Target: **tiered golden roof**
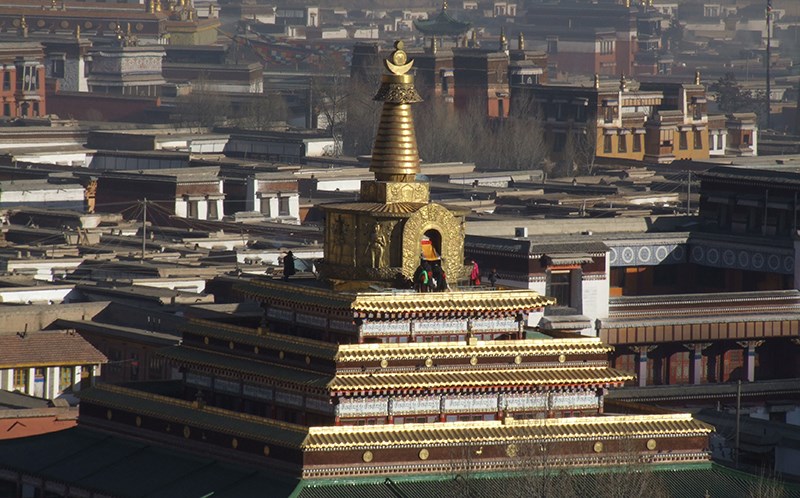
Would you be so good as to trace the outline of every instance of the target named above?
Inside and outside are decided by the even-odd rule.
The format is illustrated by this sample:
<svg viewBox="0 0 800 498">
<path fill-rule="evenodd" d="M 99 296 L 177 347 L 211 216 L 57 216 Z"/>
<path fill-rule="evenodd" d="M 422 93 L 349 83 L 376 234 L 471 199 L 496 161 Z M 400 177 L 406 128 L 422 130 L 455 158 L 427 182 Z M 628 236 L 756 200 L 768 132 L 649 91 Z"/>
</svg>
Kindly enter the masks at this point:
<svg viewBox="0 0 800 498">
<path fill-rule="evenodd" d="M 429 358 L 436 359 L 472 357 L 483 358 L 513 357 L 517 355 L 523 357 L 536 357 L 558 355 L 572 356 L 577 355 L 598 354 L 605 355 L 613 349 L 602 343 L 599 338 L 571 338 L 569 339 L 547 339 L 500 341 L 478 341 L 473 344 L 462 342 L 446 342 L 381 344 L 355 344 L 338 346 L 337 361 L 341 363 L 372 361 L 384 359 L 395 360 L 416 360 Z"/>
<path fill-rule="evenodd" d="M 539 309 L 556 303 L 554 298 L 543 296 L 532 290 L 516 289 L 477 291 L 458 291 L 435 293 L 397 292 L 346 292 L 300 285 L 293 285 L 278 281 L 260 280 L 252 280 L 241 284 L 236 288 L 247 295 L 259 299 L 268 298 L 273 302 L 302 302 L 312 304 L 321 310 L 332 309 L 360 313 L 412 314 L 417 313 L 475 313 L 484 312 L 503 313 Z"/>
<path fill-rule="evenodd" d="M 484 388 L 527 388 L 543 386 L 575 386 L 620 385 L 634 379 L 634 375 L 606 367 L 595 366 L 585 367 L 566 366 L 546 368 L 539 367 L 477 368 L 467 368 L 451 370 L 438 370 L 434 369 L 414 371 L 388 372 L 339 373 L 327 386 L 333 391 L 387 391 L 429 389 L 434 390 Z"/>
<path fill-rule="evenodd" d="M 714 430 L 711 426 L 693 418 L 690 414 L 661 414 L 655 415 L 584 417 L 535 420 L 517 420 L 362 426 L 310 427 L 308 436 L 302 445 L 304 449 L 321 451 L 339 449 L 395 448 L 405 446 L 424 446 L 450 445 L 468 442 L 473 445 L 507 443 L 529 441 L 553 442 L 573 440 L 588 440 L 622 438 L 670 437 L 691 436 L 706 436 Z"/>
</svg>

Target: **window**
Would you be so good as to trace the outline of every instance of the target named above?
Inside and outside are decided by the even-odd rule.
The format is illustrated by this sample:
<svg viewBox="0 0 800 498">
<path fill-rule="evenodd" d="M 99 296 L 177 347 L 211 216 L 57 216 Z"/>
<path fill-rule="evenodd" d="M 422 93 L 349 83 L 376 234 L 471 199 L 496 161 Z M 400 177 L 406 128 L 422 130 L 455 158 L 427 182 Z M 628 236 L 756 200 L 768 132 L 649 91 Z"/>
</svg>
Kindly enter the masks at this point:
<svg viewBox="0 0 800 498">
<path fill-rule="evenodd" d="M 27 390 L 28 378 L 28 369 L 18 368 L 14 368 L 13 389 L 23 391 Z"/>
<path fill-rule="evenodd" d="M 613 107 L 608 106 L 604 106 L 606 107 L 603 107 L 604 113 L 604 122 L 609 123 L 613 122 L 614 115 L 613 111 Z"/>
<path fill-rule="evenodd" d="M 679 149 L 682 150 L 687 150 L 688 148 L 688 141 L 687 132 L 685 131 L 680 131 L 679 134 Z"/>
<path fill-rule="evenodd" d="M 152 380 L 155 379 L 163 379 L 164 359 L 160 357 L 155 355 L 151 355 L 149 359 L 148 366 L 148 378 Z"/>
<path fill-rule="evenodd" d="M 604 135 L 604 153 L 611 153 L 612 149 L 612 140 L 610 135 Z"/>
<path fill-rule="evenodd" d="M 710 147 L 711 150 L 716 150 L 717 148 L 717 135 L 715 134 L 710 135 L 710 137 L 711 140 Z"/>
<path fill-rule="evenodd" d="M 547 293 L 549 295 L 556 298 L 558 306 L 571 306 L 571 273 L 567 271 L 568 272 L 556 272 L 550 273 L 549 289 Z"/>
<path fill-rule="evenodd" d="M 196 201 L 188 201 L 187 206 L 187 217 L 192 218 L 197 218 L 198 216 L 198 201 L 194 200 Z"/>
<path fill-rule="evenodd" d="M 633 152 L 641 152 L 642 149 L 641 144 L 641 139 L 642 135 L 640 134 L 634 134 L 633 137 L 633 143 L 632 148 Z"/>
<path fill-rule="evenodd" d="M 217 201 L 215 200 L 208 200 L 208 214 L 207 219 L 211 220 L 215 220 L 219 219 L 217 205 Z"/>
<path fill-rule="evenodd" d="M 745 145 L 749 145 L 750 143 L 750 134 L 744 134 L 743 137 L 743 142 Z"/>
<path fill-rule="evenodd" d="M 33 105 L 33 116 L 39 116 L 39 104 L 38 102 L 34 102 Z"/>
<path fill-rule="evenodd" d="M 549 39 L 548 41 L 547 39 L 547 53 L 550 54 L 557 54 L 558 52 L 558 40 L 553 39 Z"/>
<path fill-rule="evenodd" d="M 268 197 L 262 197 L 260 200 L 260 212 L 267 217 L 271 216 L 270 210 L 271 212 L 270 205 L 270 198 Z"/>
<path fill-rule="evenodd" d="M 9 103 L 4 103 L 3 106 L 3 116 L 10 116 L 11 114 L 11 108 Z"/>
<path fill-rule="evenodd" d="M 702 131 L 698 130 L 694 130 L 694 149 L 702 149 L 703 145 L 702 140 Z"/>
<path fill-rule="evenodd" d="M 51 61 L 51 76 L 54 78 L 63 78 L 65 74 L 65 63 L 64 59 L 55 59 Z"/>
<path fill-rule="evenodd" d="M 3 74 L 3 90 L 7 90 L 6 91 L 11 89 L 11 73 L 8 71 L 4 71 Z"/>
<path fill-rule="evenodd" d="M 696 120 L 701 120 L 702 118 L 702 109 L 701 105 L 697 104 L 693 104 L 693 119 Z"/>
<path fill-rule="evenodd" d="M 627 151 L 627 136 L 625 135 L 619 135 L 618 138 L 618 152 L 621 153 L 626 153 Z"/>
<path fill-rule="evenodd" d="M 278 197 L 279 205 L 279 216 L 290 216 L 290 197 Z"/>
<path fill-rule="evenodd" d="M 138 353 L 130 353 L 130 380 L 139 380 L 139 373 L 140 367 Z"/>
<path fill-rule="evenodd" d="M 74 367 L 60 367 L 59 389 L 60 391 L 64 391 L 72 385 L 74 380 Z"/>
<path fill-rule="evenodd" d="M 555 133 L 554 136 L 553 150 L 556 152 L 560 152 L 563 151 L 566 145 L 566 134 L 562 133 Z"/>
<path fill-rule="evenodd" d="M 586 106 L 580 105 L 576 107 L 576 115 L 575 120 L 578 122 L 586 122 L 587 119 Z"/>
</svg>

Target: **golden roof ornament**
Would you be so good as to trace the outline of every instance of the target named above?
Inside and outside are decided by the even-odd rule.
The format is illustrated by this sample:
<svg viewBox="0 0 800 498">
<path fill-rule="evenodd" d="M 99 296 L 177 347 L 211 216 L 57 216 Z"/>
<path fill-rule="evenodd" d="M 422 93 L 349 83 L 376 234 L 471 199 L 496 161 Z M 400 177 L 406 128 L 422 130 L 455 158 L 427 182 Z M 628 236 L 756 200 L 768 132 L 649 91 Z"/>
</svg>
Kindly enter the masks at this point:
<svg viewBox="0 0 800 498">
<path fill-rule="evenodd" d="M 500 46 L 500 51 L 507 51 L 508 49 L 508 42 L 505 33 L 504 27 L 501 27 L 500 38 L 499 42 Z"/>
<path fill-rule="evenodd" d="M 521 50 L 525 50 L 525 41 L 524 36 L 522 32 L 519 32 L 518 37 L 518 49 Z"/>
<path fill-rule="evenodd" d="M 619 89 L 622 93 L 623 92 L 627 90 L 627 81 L 625 77 L 624 73 L 622 73 L 620 79 Z"/>
<path fill-rule="evenodd" d="M 396 41 L 394 51 L 383 62 L 389 73 L 382 76 L 381 85 L 374 99 L 383 103 L 380 121 L 373 148 L 370 169 L 378 181 L 397 181 L 401 182 L 414 181 L 416 175 L 419 171 L 419 158 L 410 104 L 422 101 L 413 84 L 413 76 L 408 73 L 413 65 L 413 60 L 409 60 L 402 41 Z"/>
<path fill-rule="evenodd" d="M 698 69 L 696 72 L 695 70 L 694 83 L 696 85 L 700 85 L 701 83 L 701 77 L 700 72 Z"/>
<path fill-rule="evenodd" d="M 599 74 L 595 73 L 594 75 L 593 82 L 593 86 L 595 89 L 599 89 L 600 87 L 600 78 Z"/>
</svg>

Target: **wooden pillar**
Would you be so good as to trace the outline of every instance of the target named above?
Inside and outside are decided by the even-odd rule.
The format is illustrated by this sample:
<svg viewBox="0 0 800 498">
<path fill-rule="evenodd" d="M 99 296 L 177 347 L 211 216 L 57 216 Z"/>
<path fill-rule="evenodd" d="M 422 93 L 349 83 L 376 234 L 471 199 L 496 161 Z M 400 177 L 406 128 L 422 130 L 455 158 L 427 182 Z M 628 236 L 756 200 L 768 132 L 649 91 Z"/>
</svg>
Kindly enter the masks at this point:
<svg viewBox="0 0 800 498">
<path fill-rule="evenodd" d="M 690 351 L 691 358 L 691 384 L 702 384 L 702 352 L 712 344 L 708 343 L 692 343 L 690 344 L 684 344 L 684 347 Z"/>
<path fill-rule="evenodd" d="M 763 344 L 764 341 L 742 341 L 737 343 L 744 349 L 744 362 L 745 380 L 752 383 L 755 379 L 755 364 L 756 354 L 755 349 Z"/>
<path fill-rule="evenodd" d="M 648 361 L 648 354 L 655 347 L 649 346 L 637 346 L 632 349 L 637 355 L 637 370 L 638 384 L 641 388 L 647 385 Z"/>
</svg>

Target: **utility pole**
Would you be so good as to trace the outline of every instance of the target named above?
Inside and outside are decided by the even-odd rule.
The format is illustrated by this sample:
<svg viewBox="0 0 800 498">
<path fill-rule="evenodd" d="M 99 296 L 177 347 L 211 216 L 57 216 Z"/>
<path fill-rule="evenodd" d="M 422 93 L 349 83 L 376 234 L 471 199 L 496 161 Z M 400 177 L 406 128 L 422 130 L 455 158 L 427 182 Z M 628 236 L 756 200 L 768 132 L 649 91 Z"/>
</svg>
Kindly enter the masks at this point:
<svg viewBox="0 0 800 498">
<path fill-rule="evenodd" d="M 687 214 L 691 216 L 691 171 L 688 171 L 687 192 Z"/>
<path fill-rule="evenodd" d="M 141 261 L 144 262 L 146 247 L 146 234 L 147 212 L 147 200 L 148 199 L 144 198 L 143 203 L 143 209 L 142 232 L 142 244 Z"/>
<path fill-rule="evenodd" d="M 735 441 L 735 465 L 737 469 L 739 465 L 740 441 L 740 427 L 741 405 L 741 380 L 738 380 L 737 383 L 736 406 Z"/>
<path fill-rule="evenodd" d="M 771 119 L 770 115 L 771 107 L 771 42 L 772 20 L 772 0 L 767 0 L 766 22 L 767 32 L 766 57 L 766 126 L 767 130 L 771 129 Z"/>
</svg>

